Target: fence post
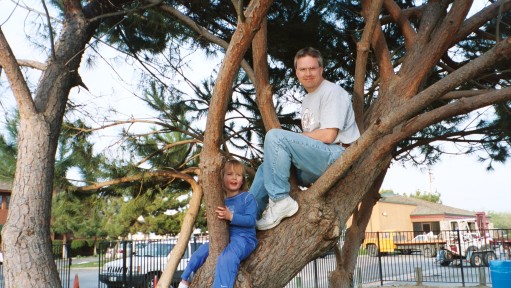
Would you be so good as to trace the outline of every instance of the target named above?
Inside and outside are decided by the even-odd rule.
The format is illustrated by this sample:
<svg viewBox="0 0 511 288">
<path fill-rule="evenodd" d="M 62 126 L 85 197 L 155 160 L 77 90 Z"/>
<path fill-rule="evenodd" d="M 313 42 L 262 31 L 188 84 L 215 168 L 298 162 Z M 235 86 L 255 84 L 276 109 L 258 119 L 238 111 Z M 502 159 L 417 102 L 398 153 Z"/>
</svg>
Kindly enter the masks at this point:
<svg viewBox="0 0 511 288">
<path fill-rule="evenodd" d="M 357 287 L 359 288 L 362 288 L 363 284 L 362 271 L 360 267 L 357 267 L 357 279 L 358 283 Z"/>
<path fill-rule="evenodd" d="M 478 271 L 479 273 L 479 285 L 482 286 L 486 286 L 486 278 L 485 269 L 483 267 L 479 267 Z"/>
<path fill-rule="evenodd" d="M 122 267 L 127 267 L 126 250 L 126 241 L 122 241 L 120 244 L 122 248 L 123 251 L 122 256 Z M 129 269 L 123 269 L 122 274 L 122 281 L 123 285 L 127 284 L 128 279 L 127 278 L 127 270 Z M 130 274 L 132 271 L 132 266 L 131 268 L 132 263 L 130 263 L 130 270 L 129 268 Z M 114 251 L 114 253 L 117 253 L 117 251 Z"/>
<path fill-rule="evenodd" d="M 302 281 L 301 276 L 297 276 L 296 278 L 296 282 L 297 288 L 302 288 Z"/>
<path fill-rule="evenodd" d="M 379 267 L 379 273 L 381 285 L 382 286 L 384 285 L 383 274 L 382 262 L 380 248 L 380 232 L 376 232 L 377 234 L 377 244 L 378 242 L 377 249 L 378 249 L 377 251 Z"/>
<path fill-rule="evenodd" d="M 462 251 L 462 247 L 461 243 L 463 240 L 461 237 L 461 235 L 459 229 L 455 231 L 457 231 L 458 243 L 458 248 L 460 259 L 460 264 L 462 283 L 463 288 L 465 285 L 464 271 L 463 264 L 463 260 L 462 253 L 465 251 Z M 471 259 L 464 259 L 466 260 L 470 260 Z M 465 255 L 465 258 L 466 258 L 467 255 Z"/>
<path fill-rule="evenodd" d="M 422 271 L 421 267 L 416 267 L 415 269 L 416 285 L 422 285 L 423 279 Z"/>
<path fill-rule="evenodd" d="M 318 288 L 318 272 L 317 265 L 317 261 L 316 258 L 313 262 L 315 281 L 314 282 L 315 288 Z"/>
</svg>

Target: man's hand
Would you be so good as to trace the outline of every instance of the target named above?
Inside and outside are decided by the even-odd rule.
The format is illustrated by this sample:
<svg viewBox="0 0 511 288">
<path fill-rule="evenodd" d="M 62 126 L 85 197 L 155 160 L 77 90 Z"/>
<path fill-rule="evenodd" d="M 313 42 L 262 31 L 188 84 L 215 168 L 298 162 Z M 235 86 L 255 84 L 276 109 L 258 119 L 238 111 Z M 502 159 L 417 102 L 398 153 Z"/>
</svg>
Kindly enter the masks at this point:
<svg viewBox="0 0 511 288">
<path fill-rule="evenodd" d="M 337 128 L 326 128 L 324 129 L 317 129 L 311 132 L 303 132 L 303 136 L 304 135 L 309 137 L 324 142 L 322 143 L 331 144 L 336 139 L 339 129 Z"/>
<path fill-rule="evenodd" d="M 218 218 L 221 219 L 227 220 L 231 221 L 233 216 L 229 209 L 225 207 L 219 207 L 221 206 L 217 207 L 215 211 L 217 215 Z"/>
</svg>

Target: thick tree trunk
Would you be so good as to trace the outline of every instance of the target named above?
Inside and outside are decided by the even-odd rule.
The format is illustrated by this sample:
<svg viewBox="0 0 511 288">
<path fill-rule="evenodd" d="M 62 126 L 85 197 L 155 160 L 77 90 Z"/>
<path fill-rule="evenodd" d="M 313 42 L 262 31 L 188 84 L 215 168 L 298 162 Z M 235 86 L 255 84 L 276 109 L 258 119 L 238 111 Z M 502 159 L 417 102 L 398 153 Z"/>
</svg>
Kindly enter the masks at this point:
<svg viewBox="0 0 511 288">
<path fill-rule="evenodd" d="M 213 93 L 209 109 L 204 140 L 204 148 L 201 154 L 201 178 L 203 187 L 207 187 L 204 191 L 208 221 L 208 228 L 210 235 L 210 252 L 206 262 L 196 275 L 192 283 L 193 287 L 211 287 L 213 274 L 214 275 L 217 257 L 229 241 L 228 227 L 226 222 L 217 219 L 214 211 L 216 207 L 224 205 L 224 199 L 220 177 L 220 169 L 224 159 L 221 153 L 224 123 L 228 103 L 232 95 L 232 86 L 244 56 L 250 45 L 256 33 L 260 28 L 271 4 L 272 0 L 251 1 L 244 13 L 245 17 L 239 17 L 239 22 L 236 31 L 232 37 L 222 63 Z"/>
<path fill-rule="evenodd" d="M 329 287 L 353 287 L 353 278 L 358 256 L 358 251 L 364 240 L 366 227 L 371 216 L 373 208 L 380 198 L 379 190 L 386 174 L 386 170 L 384 170 L 376 179 L 369 192 L 365 194 L 360 204 L 353 212 L 351 224 L 346 232 L 346 238 L 342 246 L 341 250 L 337 249 L 335 250 L 336 262 L 336 268 L 329 277 Z M 390 158 L 385 161 L 390 162 Z"/>
<path fill-rule="evenodd" d="M 55 154 L 64 113 L 70 90 L 80 82 L 78 71 L 85 45 L 90 39 L 97 25 L 89 23 L 83 13 L 80 1 L 63 1 L 65 19 L 60 37 L 51 52 L 46 67 L 39 81 L 36 93 L 32 97 L 7 41 L 0 32 L 0 64 L 5 70 L 17 102 L 20 115 L 20 125 L 18 131 L 18 157 L 10 207 L 6 223 L 2 230 L 3 249 L 6 261 L 4 267 L 5 287 L 62 287 L 53 258 L 50 233 L 50 224 Z M 112 1 L 107 3 L 90 2 L 86 10 L 90 17 L 103 13 L 119 9 L 124 1 Z"/>
<path fill-rule="evenodd" d="M 35 116 L 27 119 L 23 117 L 20 121 L 18 144 L 19 153 L 13 190 L 7 222 L 2 231 L 5 263 L 4 275 L 6 287 L 60 287 L 61 285 L 52 253 L 49 225 L 50 221 L 52 185 L 54 166 L 54 157 L 56 145 L 50 145 L 49 135 L 55 134 L 42 116 Z"/>
</svg>

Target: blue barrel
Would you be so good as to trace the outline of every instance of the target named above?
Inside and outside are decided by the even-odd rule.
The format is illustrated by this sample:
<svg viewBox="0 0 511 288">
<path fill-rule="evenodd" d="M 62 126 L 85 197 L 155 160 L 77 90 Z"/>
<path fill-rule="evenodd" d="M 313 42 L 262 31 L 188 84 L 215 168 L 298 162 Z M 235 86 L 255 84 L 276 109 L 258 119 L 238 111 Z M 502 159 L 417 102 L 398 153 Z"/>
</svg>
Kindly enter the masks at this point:
<svg viewBox="0 0 511 288">
<path fill-rule="evenodd" d="M 492 288 L 507 288 L 511 287 L 511 261 L 505 260 L 490 260 L 490 268 L 492 283 Z"/>
</svg>

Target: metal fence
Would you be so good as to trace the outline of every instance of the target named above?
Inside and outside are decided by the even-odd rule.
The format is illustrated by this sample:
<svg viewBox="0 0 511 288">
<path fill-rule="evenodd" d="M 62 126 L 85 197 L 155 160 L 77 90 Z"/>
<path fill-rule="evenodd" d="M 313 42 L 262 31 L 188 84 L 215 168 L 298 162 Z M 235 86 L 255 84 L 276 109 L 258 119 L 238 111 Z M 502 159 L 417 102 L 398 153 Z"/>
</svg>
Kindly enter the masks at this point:
<svg viewBox="0 0 511 288">
<path fill-rule="evenodd" d="M 390 283 L 408 283 L 421 284 L 426 282 L 448 284 L 472 284 L 484 286 L 492 283 L 491 275 L 488 263 L 493 260 L 510 260 L 511 229 L 492 229 L 473 233 L 458 230 L 438 231 L 432 236 L 421 231 L 403 231 L 367 233 L 360 249 L 353 280 L 354 288 L 369 285 L 382 285 Z M 176 239 L 166 239 L 155 241 L 107 241 L 98 243 L 99 265 L 98 287 L 150 287 L 160 276 L 166 264 L 167 256 L 176 243 Z M 328 288 L 328 274 L 335 269 L 335 257 L 332 252 L 310 262 L 287 284 L 285 288 Z M 55 244 L 53 248 L 53 253 L 63 288 L 71 287 L 69 245 Z M 204 237 L 193 237 L 189 244 L 174 276 L 174 286 L 176 286 L 182 272 L 188 263 L 190 255 L 208 239 Z M 3 265 L 0 265 L 0 288 L 4 288 Z"/>
<path fill-rule="evenodd" d="M 155 240 L 147 241 L 143 240 L 123 241 L 105 241 L 99 243 L 99 282 L 98 287 L 106 287 L 110 288 L 121 287 L 154 287 L 155 282 L 159 279 L 164 270 L 168 260 L 167 256 L 177 243 L 177 238 L 171 238 L 167 239 Z M 182 273 L 189 261 L 189 257 L 201 245 L 207 241 L 207 237 L 196 236 L 190 241 L 181 261 L 178 266 L 172 281 L 172 286 L 177 287 Z"/>
<path fill-rule="evenodd" d="M 67 288 L 71 287 L 70 284 L 70 275 L 71 259 L 69 256 L 69 245 L 65 244 L 53 244 L 53 255 L 57 268 L 61 281 L 62 287 Z M 4 279 L 3 270 L 3 263 L 0 263 L 0 288 L 3 288 L 5 283 Z"/>
<path fill-rule="evenodd" d="M 312 261 L 303 268 L 285 287 L 288 288 L 300 288 L 304 287 L 311 288 L 317 288 L 324 287 L 328 288 L 328 274 L 335 269 L 335 257 L 332 253 L 328 253 L 324 256 L 316 259 Z"/>
<path fill-rule="evenodd" d="M 422 231 L 406 231 L 366 233 L 364 242 L 360 249 L 353 280 L 353 287 L 381 285 L 392 283 L 410 283 L 420 285 L 427 282 L 431 283 L 464 285 L 469 284 L 484 286 L 492 283 L 489 262 L 493 260 L 510 260 L 511 234 L 511 229 L 491 229 L 468 234 L 460 230 L 436 231 L 433 237 Z M 328 288 L 328 274 L 335 269 L 335 256 L 331 253 L 308 263 L 285 288 Z"/>
<path fill-rule="evenodd" d="M 447 283 L 476 284 L 484 286 L 491 283 L 491 276 L 489 266 L 489 262 L 493 260 L 509 260 L 510 256 L 511 230 L 505 229 L 493 229 L 472 233 L 468 233 L 459 230 L 443 231 L 438 232 L 434 237 L 427 237 L 425 232 L 389 232 L 367 233 L 359 254 L 357 266 L 355 273 L 355 285 L 373 283 L 382 285 L 386 282 L 413 282 L 420 284 L 427 282 Z"/>
<path fill-rule="evenodd" d="M 462 231 L 437 231 L 434 237 L 421 231 L 406 231 L 366 233 L 365 240 L 360 249 L 353 280 L 354 287 L 361 287 L 367 285 L 384 285 L 384 283 L 407 283 L 421 284 L 427 282 L 466 284 L 486 285 L 491 283 L 491 277 L 488 265 L 489 261 L 510 258 L 511 230 L 495 229 L 481 232 L 482 237 L 474 234 L 467 235 Z M 151 287 L 151 283 L 160 276 L 166 262 L 166 256 L 159 262 L 154 259 L 150 262 L 139 260 L 149 251 L 144 251 L 151 242 L 143 241 L 115 241 L 100 243 L 100 280 L 99 287 L 120 287 L 142 285 L 139 287 Z M 335 257 L 332 252 L 310 262 L 287 284 L 285 288 L 328 288 L 328 274 L 335 269 Z M 207 239 L 198 237 L 192 239 L 174 277 L 174 287 L 178 283 L 182 272 L 188 263 L 189 257 Z M 177 241 L 166 239 L 152 243 L 170 242 L 169 250 Z M 153 265 L 150 267 L 141 267 L 145 265 Z M 169 252 L 165 250 L 162 255 Z"/>
</svg>

